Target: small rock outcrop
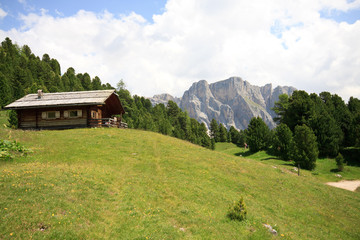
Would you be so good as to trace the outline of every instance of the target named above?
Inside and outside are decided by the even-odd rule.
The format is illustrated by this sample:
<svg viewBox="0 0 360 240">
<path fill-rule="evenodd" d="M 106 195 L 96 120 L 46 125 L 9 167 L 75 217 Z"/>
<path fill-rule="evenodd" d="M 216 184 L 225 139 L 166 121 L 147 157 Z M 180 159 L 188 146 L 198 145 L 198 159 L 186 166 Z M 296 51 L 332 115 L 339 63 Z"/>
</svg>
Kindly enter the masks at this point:
<svg viewBox="0 0 360 240">
<path fill-rule="evenodd" d="M 151 101 L 152 105 L 160 104 L 161 103 L 165 105 L 167 105 L 168 101 L 173 101 L 179 105 L 180 103 L 180 98 L 174 97 L 169 94 L 166 93 L 162 94 L 155 95 L 151 98 L 148 99 Z"/>
</svg>

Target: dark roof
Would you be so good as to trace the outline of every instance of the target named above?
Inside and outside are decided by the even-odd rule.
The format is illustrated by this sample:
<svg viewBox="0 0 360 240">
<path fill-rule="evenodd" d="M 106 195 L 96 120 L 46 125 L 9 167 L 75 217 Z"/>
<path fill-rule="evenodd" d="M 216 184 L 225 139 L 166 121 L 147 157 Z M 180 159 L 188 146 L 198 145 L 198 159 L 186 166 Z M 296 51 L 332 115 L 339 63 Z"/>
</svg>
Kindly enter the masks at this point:
<svg viewBox="0 0 360 240">
<path fill-rule="evenodd" d="M 5 109 L 25 109 L 34 108 L 57 107 L 64 106 L 97 105 L 104 105 L 106 100 L 110 98 L 114 94 L 118 98 L 118 97 L 114 90 L 95 90 L 93 91 L 87 91 L 69 92 L 47 93 L 42 94 L 41 98 L 38 97 L 38 94 L 29 94 L 18 100 L 6 106 L 5 105 Z M 121 108 L 120 112 L 124 112 L 119 99 L 119 103 Z"/>
</svg>

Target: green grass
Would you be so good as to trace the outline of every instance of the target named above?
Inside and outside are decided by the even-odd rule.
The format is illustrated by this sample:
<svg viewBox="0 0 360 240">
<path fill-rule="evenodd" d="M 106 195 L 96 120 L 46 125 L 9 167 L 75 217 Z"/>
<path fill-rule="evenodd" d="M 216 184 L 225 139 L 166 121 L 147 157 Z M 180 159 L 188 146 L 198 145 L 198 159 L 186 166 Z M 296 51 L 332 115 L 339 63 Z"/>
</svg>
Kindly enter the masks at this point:
<svg viewBox="0 0 360 240">
<path fill-rule="evenodd" d="M 320 177 L 310 174 L 300 177 L 271 166 L 264 161 L 245 158 L 205 149 L 181 140 L 150 132 L 126 129 L 85 129 L 54 131 L 29 131 L 0 129 L 0 139 L 17 140 L 34 151 L 30 156 L 0 162 L 0 239 L 182 239 L 360 239 L 360 196 L 358 192 L 351 192 L 324 185 Z M 242 222 L 230 221 L 226 216 L 228 208 L 243 197 L 248 209 L 247 220 Z M 279 235 L 274 237 L 262 226 L 267 222 L 278 231 Z M 223 151 L 234 151 L 224 146 Z"/>
<path fill-rule="evenodd" d="M 316 167 L 313 171 L 301 170 L 301 174 L 305 176 L 313 175 L 317 176 L 318 180 L 324 182 L 344 180 L 351 180 L 360 179 L 360 168 L 355 166 L 345 166 L 344 171 L 338 173 L 335 159 L 321 158 L 316 160 Z M 294 167 L 296 167 L 292 161 L 286 161 L 282 160 L 276 156 L 270 155 L 265 151 L 260 151 L 255 153 L 251 153 L 248 149 L 245 149 L 236 145 L 232 143 L 216 143 L 216 147 L 215 150 L 221 152 L 232 155 L 245 157 L 266 164 L 278 167 L 278 168 L 294 172 L 295 173 Z M 337 177 L 339 173 L 342 177 L 341 178 Z"/>
</svg>

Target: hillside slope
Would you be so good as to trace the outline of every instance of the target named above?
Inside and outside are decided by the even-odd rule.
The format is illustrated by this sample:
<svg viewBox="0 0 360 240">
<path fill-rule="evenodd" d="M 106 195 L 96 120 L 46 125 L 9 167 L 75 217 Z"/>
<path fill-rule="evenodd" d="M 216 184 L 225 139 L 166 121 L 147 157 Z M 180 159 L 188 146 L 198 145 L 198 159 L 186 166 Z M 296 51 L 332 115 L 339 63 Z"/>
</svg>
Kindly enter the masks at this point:
<svg viewBox="0 0 360 240">
<path fill-rule="evenodd" d="M 0 129 L 0 139 L 17 139 L 35 152 L 31 156 L 19 158 L 9 162 L 0 161 L 0 238 L 33 239 L 191 239 L 273 239 L 272 235 L 261 224 L 267 223 L 273 226 L 279 232 L 278 239 L 360 239 L 360 194 L 334 188 L 323 184 L 314 177 L 299 177 L 253 160 L 208 150 L 177 139 L 154 133 L 127 129 L 87 129 L 56 131 L 27 131 Z M 248 207 L 248 220 L 244 222 L 229 221 L 226 217 L 228 207 L 242 196 Z"/>
</svg>

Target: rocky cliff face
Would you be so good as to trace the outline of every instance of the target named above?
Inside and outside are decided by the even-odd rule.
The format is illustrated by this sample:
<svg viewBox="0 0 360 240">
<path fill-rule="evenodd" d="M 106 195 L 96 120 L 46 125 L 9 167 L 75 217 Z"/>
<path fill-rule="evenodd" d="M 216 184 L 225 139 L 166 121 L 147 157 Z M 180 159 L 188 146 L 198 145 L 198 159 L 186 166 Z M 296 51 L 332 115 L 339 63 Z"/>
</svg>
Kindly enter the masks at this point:
<svg viewBox="0 0 360 240">
<path fill-rule="evenodd" d="M 151 100 L 153 104 L 160 103 L 166 104 L 168 100 L 176 101 L 182 110 L 186 110 L 189 114 L 189 116 L 207 124 L 209 126 L 210 122 L 213 118 L 222 123 L 228 128 L 232 126 L 238 129 L 246 129 L 252 117 L 260 116 L 270 128 L 277 126 L 273 120 L 274 113 L 271 109 L 278 100 L 279 95 L 284 93 L 290 95 L 296 89 L 292 87 L 277 87 L 273 89 L 271 83 L 262 87 L 254 86 L 238 77 L 233 77 L 228 79 L 210 84 L 203 80 L 193 84 L 190 89 L 186 91 L 181 99 L 175 98 L 168 94 L 158 95 L 154 96 Z"/>
</svg>

